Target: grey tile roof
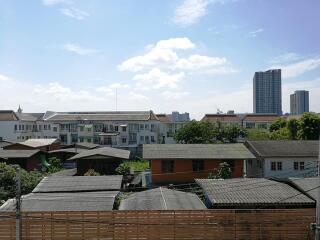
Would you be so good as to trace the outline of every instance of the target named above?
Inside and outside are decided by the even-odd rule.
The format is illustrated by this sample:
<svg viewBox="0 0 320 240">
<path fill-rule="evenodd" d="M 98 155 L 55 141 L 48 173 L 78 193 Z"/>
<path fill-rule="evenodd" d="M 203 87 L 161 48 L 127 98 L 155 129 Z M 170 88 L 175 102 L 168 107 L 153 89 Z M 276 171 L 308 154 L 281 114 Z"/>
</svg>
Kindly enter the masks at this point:
<svg viewBox="0 0 320 240">
<path fill-rule="evenodd" d="M 13 158 L 29 158 L 41 151 L 37 149 L 31 150 L 4 150 L 0 149 L 0 157 L 8 159 Z"/>
<path fill-rule="evenodd" d="M 117 112 L 70 112 L 52 113 L 48 114 L 46 119 L 44 120 L 57 121 L 78 121 L 80 120 L 97 121 L 146 121 L 151 119 L 158 120 L 152 111 L 125 111 L 121 112 L 119 111 Z"/>
<path fill-rule="evenodd" d="M 7 146 L 11 145 L 13 143 L 3 142 L 5 141 L 0 141 L 0 149 Z"/>
<path fill-rule="evenodd" d="M 301 191 L 312 197 L 315 200 L 319 200 L 318 192 L 319 190 L 320 185 L 318 177 L 312 177 L 308 178 L 290 178 L 288 179 L 290 183 Z"/>
<path fill-rule="evenodd" d="M 80 153 L 70 158 L 69 160 L 83 159 L 88 157 L 97 156 L 102 156 L 118 158 L 123 159 L 129 159 L 130 155 L 130 151 L 126 150 L 108 147 L 102 147 L 104 148 L 100 148 L 89 150 L 83 151 Z"/>
<path fill-rule="evenodd" d="M 47 177 L 43 178 L 41 182 L 34 188 L 33 193 L 47 192 L 70 192 L 93 191 L 98 191 L 119 190 L 121 187 L 122 179 L 122 175 L 110 175 L 108 176 L 56 176 Z"/>
<path fill-rule="evenodd" d="M 88 150 L 80 148 L 66 148 L 64 149 L 60 149 L 49 151 L 50 155 L 52 153 L 73 153 L 77 154 Z"/>
<path fill-rule="evenodd" d="M 198 183 L 203 190 L 213 207 L 274 207 L 284 205 L 298 206 L 305 205 L 314 206 L 314 201 L 310 198 L 287 184 L 262 178 L 235 178 L 233 179 L 196 179 L 196 183 Z"/>
<path fill-rule="evenodd" d="M 77 148 L 90 149 L 94 149 L 100 147 L 101 147 L 101 145 L 92 143 L 84 142 L 82 143 L 76 143 L 75 146 Z"/>
<path fill-rule="evenodd" d="M 55 173 L 54 173 L 49 176 L 56 176 L 54 177 L 61 176 L 75 176 L 77 172 L 77 169 L 75 168 L 71 168 L 73 169 L 65 169 Z"/>
<path fill-rule="evenodd" d="M 22 196 L 22 205 L 21 207 L 22 211 L 104 211 L 113 209 L 114 202 L 116 195 L 120 192 L 116 191 L 103 191 L 101 192 L 91 192 L 69 193 L 33 193 L 26 195 Z M 15 211 L 15 199 L 9 199 L 0 207 L 0 211 Z"/>
<path fill-rule="evenodd" d="M 24 121 L 33 121 L 33 122 L 38 120 L 38 117 L 31 115 L 33 114 L 25 113 L 16 113 L 17 117 L 18 115 L 19 120 Z"/>
<path fill-rule="evenodd" d="M 23 142 L 21 142 L 17 143 L 23 145 L 28 146 L 34 148 L 46 146 L 48 146 L 54 143 L 59 141 L 58 139 L 54 138 L 50 138 L 44 139 L 45 138 L 41 139 L 29 139 Z"/>
<path fill-rule="evenodd" d="M 237 144 L 147 144 L 143 145 L 143 158 L 148 159 L 255 159 L 254 155 L 242 144 Z"/>
<path fill-rule="evenodd" d="M 153 189 L 131 194 L 128 198 L 121 201 L 119 208 L 119 210 L 165 210 L 190 209 L 188 210 L 195 209 L 206 209 L 205 205 L 202 202 L 197 195 L 180 191 L 167 189 L 168 188 L 163 188 L 159 188 Z"/>
<path fill-rule="evenodd" d="M 318 157 L 319 153 L 319 141 L 303 140 L 305 141 L 297 140 L 287 140 L 275 141 L 269 140 L 267 141 L 247 141 L 246 144 L 250 148 L 252 148 L 256 155 L 262 157 Z"/>
</svg>

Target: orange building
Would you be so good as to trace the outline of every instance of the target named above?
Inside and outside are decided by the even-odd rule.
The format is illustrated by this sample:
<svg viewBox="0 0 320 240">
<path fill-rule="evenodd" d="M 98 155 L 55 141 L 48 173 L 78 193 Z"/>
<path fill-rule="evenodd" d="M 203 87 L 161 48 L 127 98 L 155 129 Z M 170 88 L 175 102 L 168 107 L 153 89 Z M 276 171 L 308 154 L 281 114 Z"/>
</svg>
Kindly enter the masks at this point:
<svg viewBox="0 0 320 240">
<path fill-rule="evenodd" d="M 194 178 L 207 178 L 210 173 L 215 172 L 221 162 L 226 162 L 230 165 L 232 172 L 232 177 L 242 177 L 244 170 L 244 161 L 248 159 L 255 159 L 255 156 L 242 144 L 151 144 L 147 145 L 143 145 L 143 158 L 151 161 L 152 182 L 155 184 L 168 183 L 183 183 L 194 182 Z"/>
</svg>

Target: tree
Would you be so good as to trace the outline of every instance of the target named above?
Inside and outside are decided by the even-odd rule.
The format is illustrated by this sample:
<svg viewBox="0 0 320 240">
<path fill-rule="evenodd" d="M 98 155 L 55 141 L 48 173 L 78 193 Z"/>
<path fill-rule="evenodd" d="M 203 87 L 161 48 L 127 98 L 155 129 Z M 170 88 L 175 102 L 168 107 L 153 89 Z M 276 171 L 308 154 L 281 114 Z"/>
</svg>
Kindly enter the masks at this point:
<svg viewBox="0 0 320 240">
<path fill-rule="evenodd" d="M 296 140 L 298 136 L 299 122 L 297 119 L 290 119 L 287 123 L 287 128 L 289 132 L 290 139 L 292 140 Z"/>
<path fill-rule="evenodd" d="M 224 162 L 219 164 L 219 168 L 217 169 L 215 173 L 210 173 L 208 177 L 210 179 L 226 179 L 231 178 L 231 176 L 232 172 L 230 167 L 228 163 L 226 162 Z"/>
<path fill-rule="evenodd" d="M 255 129 L 251 129 L 247 130 L 248 134 L 247 136 L 247 140 L 253 140 L 251 141 L 258 140 L 269 140 L 270 138 L 270 136 L 268 132 L 264 130 L 253 128 Z"/>
<path fill-rule="evenodd" d="M 269 127 L 270 132 L 276 131 L 282 129 L 280 128 L 285 128 L 287 126 L 287 122 L 286 119 L 282 118 L 280 118 L 278 119 L 270 125 L 270 129 Z"/>
<path fill-rule="evenodd" d="M 236 143 L 238 138 L 241 137 L 243 138 L 247 136 L 247 134 L 248 134 L 246 130 L 241 128 L 238 126 L 228 126 L 223 129 L 223 133 L 224 137 L 223 142 Z"/>
<path fill-rule="evenodd" d="M 290 140 L 290 133 L 288 129 L 286 128 L 281 128 L 281 129 L 271 132 L 270 137 L 271 140 Z"/>
<path fill-rule="evenodd" d="M 95 171 L 93 170 L 95 169 L 90 169 L 83 175 L 86 176 L 100 176 L 100 173 L 99 173 Z"/>
<path fill-rule="evenodd" d="M 60 159 L 59 159 L 55 157 L 52 157 L 48 159 L 48 162 L 50 165 L 47 170 L 47 172 L 52 174 L 53 173 L 58 172 L 62 170 L 62 165 Z"/>
<path fill-rule="evenodd" d="M 300 127 L 298 131 L 298 135 L 299 139 L 306 140 L 317 140 L 319 139 L 320 129 L 320 117 L 314 113 L 304 113 L 300 120 Z"/>
</svg>

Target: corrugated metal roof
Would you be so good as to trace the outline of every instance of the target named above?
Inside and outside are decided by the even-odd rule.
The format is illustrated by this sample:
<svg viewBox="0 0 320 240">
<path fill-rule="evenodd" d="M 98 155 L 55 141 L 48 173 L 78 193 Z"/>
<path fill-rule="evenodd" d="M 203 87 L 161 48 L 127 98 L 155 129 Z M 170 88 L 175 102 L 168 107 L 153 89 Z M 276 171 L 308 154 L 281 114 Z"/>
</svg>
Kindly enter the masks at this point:
<svg viewBox="0 0 320 240">
<path fill-rule="evenodd" d="M 19 120 L 18 116 L 16 114 L 13 110 L 0 110 L 0 121 L 15 121 Z"/>
<path fill-rule="evenodd" d="M 31 150 L 4 150 L 0 149 L 0 157 L 8 159 L 13 158 L 27 158 L 31 157 L 41 151 L 37 149 Z"/>
<path fill-rule="evenodd" d="M 152 111 L 121 111 L 123 112 L 117 111 L 119 112 L 59 112 L 47 114 L 45 115 L 46 119 L 44 120 L 57 121 L 77 121 L 82 120 L 82 121 L 86 120 L 91 121 L 122 121 L 120 120 L 127 121 L 141 121 L 154 120 L 158 120 L 155 115 Z"/>
<path fill-rule="evenodd" d="M 262 206 L 269 207 L 281 205 L 314 205 L 314 201 L 308 197 L 287 184 L 262 178 L 235 178 L 233 179 L 196 179 L 196 181 L 200 186 L 210 201 L 213 207 L 241 207 L 246 206 L 251 207 Z"/>
<path fill-rule="evenodd" d="M 64 149 L 60 149 L 49 151 L 50 155 L 52 153 L 73 153 L 77 154 L 88 150 L 80 148 L 66 148 Z"/>
<path fill-rule="evenodd" d="M 48 192 L 73 192 L 94 191 L 98 191 L 119 190 L 121 187 L 122 179 L 122 175 L 109 175 L 107 176 L 56 176 L 47 177 L 43 178 L 41 182 L 34 188 L 33 193 Z"/>
<path fill-rule="evenodd" d="M 277 140 L 275 141 L 269 140 L 265 141 L 246 141 L 247 146 L 253 150 L 255 154 L 261 157 L 318 157 L 319 153 L 319 141 L 303 140 L 305 141 L 299 140 Z"/>
<path fill-rule="evenodd" d="M 317 177 L 312 177 L 310 178 L 289 178 L 289 182 L 291 183 L 300 190 L 310 196 L 315 200 L 318 200 L 319 198 L 318 192 L 320 187 L 319 178 Z"/>
<path fill-rule="evenodd" d="M 191 210 L 192 209 L 206 209 L 205 205 L 202 202 L 195 194 L 178 191 L 160 187 L 160 188 L 153 189 L 131 194 L 129 197 L 121 201 L 120 205 L 119 210 L 170 210 L 187 209 Z"/>
<path fill-rule="evenodd" d="M 80 143 L 76 143 L 75 146 L 77 148 L 90 149 L 94 149 L 100 147 L 101 147 L 101 145 L 87 142 L 84 142 Z"/>
<path fill-rule="evenodd" d="M 255 159 L 254 155 L 242 144 L 237 144 L 147 144 L 143 145 L 143 158 L 148 159 Z"/>
<path fill-rule="evenodd" d="M 59 139 L 54 138 L 50 138 L 44 139 L 45 138 L 41 139 L 29 139 L 23 142 L 16 143 L 19 144 L 27 146 L 34 148 L 47 146 L 52 144 L 59 141 L 57 140 Z"/>
<path fill-rule="evenodd" d="M 33 193 L 26 195 L 22 196 L 22 201 L 21 210 L 24 211 L 104 211 L 113 209 L 114 202 L 116 195 L 120 192 L 116 191 L 103 191 L 101 192 L 91 192 L 69 193 Z M 0 207 L 0 211 L 15 211 L 16 203 L 15 199 L 9 199 Z"/>
<path fill-rule="evenodd" d="M 130 155 L 130 151 L 126 150 L 108 147 L 102 147 L 104 148 L 100 148 L 89 150 L 83 151 L 80 153 L 70 158 L 69 160 L 83 159 L 88 157 L 95 156 L 95 155 L 100 156 L 113 157 L 123 159 L 129 159 Z"/>
</svg>

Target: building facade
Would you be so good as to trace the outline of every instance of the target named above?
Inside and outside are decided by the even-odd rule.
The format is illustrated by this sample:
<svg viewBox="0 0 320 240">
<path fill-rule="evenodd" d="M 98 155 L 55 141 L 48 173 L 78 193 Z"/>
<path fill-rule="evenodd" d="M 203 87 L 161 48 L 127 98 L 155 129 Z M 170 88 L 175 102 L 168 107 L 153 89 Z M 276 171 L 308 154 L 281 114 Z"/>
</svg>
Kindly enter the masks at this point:
<svg viewBox="0 0 320 240">
<path fill-rule="evenodd" d="M 290 114 L 293 115 L 300 115 L 304 113 L 305 112 L 309 112 L 309 92 L 304 90 L 299 90 L 290 95 Z"/>
<path fill-rule="evenodd" d="M 276 69 L 272 70 L 269 70 L 265 72 L 256 72 L 253 79 L 253 112 L 260 114 L 275 114 L 282 115 L 282 102 L 281 95 L 282 97 L 281 88 L 281 69 Z"/>
</svg>

